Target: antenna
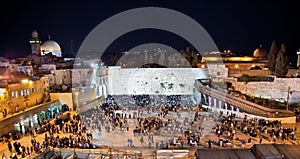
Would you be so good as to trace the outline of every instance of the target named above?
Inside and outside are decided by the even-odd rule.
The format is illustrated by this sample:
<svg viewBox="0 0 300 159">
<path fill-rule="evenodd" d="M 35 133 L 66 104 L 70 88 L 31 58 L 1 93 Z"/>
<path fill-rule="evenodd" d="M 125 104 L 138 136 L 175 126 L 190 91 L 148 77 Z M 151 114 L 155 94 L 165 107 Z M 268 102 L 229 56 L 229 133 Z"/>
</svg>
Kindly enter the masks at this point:
<svg viewBox="0 0 300 159">
<path fill-rule="evenodd" d="M 74 54 L 74 47 L 73 49 L 74 40 L 70 40 L 70 52 L 73 56 Z"/>
</svg>

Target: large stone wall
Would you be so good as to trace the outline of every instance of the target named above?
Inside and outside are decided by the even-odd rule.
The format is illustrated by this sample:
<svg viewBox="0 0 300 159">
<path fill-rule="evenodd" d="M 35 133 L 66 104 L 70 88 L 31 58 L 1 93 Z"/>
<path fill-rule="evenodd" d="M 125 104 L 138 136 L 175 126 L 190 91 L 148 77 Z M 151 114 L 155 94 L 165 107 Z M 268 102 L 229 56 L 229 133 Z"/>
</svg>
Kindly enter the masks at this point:
<svg viewBox="0 0 300 159">
<path fill-rule="evenodd" d="M 299 103 L 300 101 L 300 78 L 275 78 L 274 82 L 247 82 L 249 83 L 243 82 L 238 82 L 236 78 L 232 78 L 234 79 L 228 79 L 228 82 L 231 82 L 235 89 L 236 90 L 240 91 L 241 93 L 257 97 L 272 99 L 281 100 L 281 101 L 285 101 L 287 100 L 289 87 L 290 87 L 290 91 L 289 100 L 290 103 Z"/>
<path fill-rule="evenodd" d="M 139 95 L 143 94 L 162 95 L 190 95 L 194 94 L 194 85 L 195 79 L 207 79 L 207 69 L 197 68 L 127 68 L 123 69 L 117 66 L 115 67 L 109 67 L 108 72 L 108 94 L 113 95 L 123 95 L 134 94 Z"/>
</svg>

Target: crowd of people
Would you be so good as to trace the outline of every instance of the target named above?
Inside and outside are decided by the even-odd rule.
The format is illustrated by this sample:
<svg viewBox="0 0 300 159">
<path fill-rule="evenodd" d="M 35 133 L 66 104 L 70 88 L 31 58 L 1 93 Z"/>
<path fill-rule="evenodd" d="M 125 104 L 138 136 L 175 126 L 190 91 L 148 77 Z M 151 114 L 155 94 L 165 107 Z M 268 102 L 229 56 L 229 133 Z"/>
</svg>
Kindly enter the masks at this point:
<svg viewBox="0 0 300 159">
<path fill-rule="evenodd" d="M 295 133 L 296 129 L 288 128 L 282 126 L 282 122 L 277 120 L 271 121 L 270 121 L 263 119 L 256 119 L 258 118 L 248 119 L 244 118 L 243 120 L 239 119 L 237 119 L 232 115 L 228 115 L 230 116 L 220 116 L 220 123 L 221 124 L 217 123 L 214 128 L 215 133 L 219 138 L 218 144 L 220 140 L 226 140 L 228 143 L 228 140 L 240 140 L 243 146 L 246 142 L 251 143 L 251 138 L 259 138 L 259 143 L 262 143 L 263 139 L 265 139 L 272 143 L 276 143 L 276 141 L 280 140 L 284 141 L 287 139 L 296 140 L 296 136 Z M 246 135 L 249 135 L 248 139 L 243 139 L 236 136 L 237 131 L 238 131 Z M 227 139 L 222 139 L 221 136 L 225 137 Z"/>
<path fill-rule="evenodd" d="M 39 127 L 34 129 L 30 131 L 31 141 L 31 145 L 24 146 L 20 144 L 21 143 L 16 141 L 12 144 L 9 140 L 7 143 L 8 150 L 11 152 L 10 158 L 18 158 L 19 155 L 23 158 L 34 153 L 37 154 L 42 153 L 46 149 L 50 147 L 55 148 L 86 148 L 88 149 L 93 148 L 97 148 L 92 142 L 93 137 L 91 133 L 86 132 L 86 127 L 82 125 L 81 119 L 79 115 L 75 115 L 69 118 L 61 119 L 58 115 L 53 123 L 47 121 L 43 122 L 43 124 Z M 37 135 L 43 133 L 44 133 L 44 137 L 43 137 L 42 141 L 36 139 Z"/>
<path fill-rule="evenodd" d="M 113 95 L 115 96 L 110 95 L 105 99 L 105 103 L 113 105 L 123 106 L 130 107 L 135 106 L 135 107 L 139 106 L 143 107 L 154 106 L 160 106 L 169 105 L 173 107 L 174 106 L 180 106 L 189 107 L 194 105 L 193 98 L 193 96 L 183 95 Z"/>
<path fill-rule="evenodd" d="M 183 147 L 184 145 L 195 146 L 200 146 L 201 128 L 193 129 L 191 128 L 204 118 L 197 112 L 189 118 L 185 116 L 184 120 L 179 120 L 181 115 L 179 102 L 184 98 L 189 97 L 175 96 L 168 96 L 164 102 L 164 105 L 154 112 L 149 109 L 145 106 L 153 102 L 152 100 L 153 96 L 133 96 L 127 99 L 134 101 L 136 105 L 139 105 L 142 109 L 136 108 L 137 114 L 124 111 L 118 103 L 120 99 L 112 96 L 109 96 L 101 107 L 96 107 L 78 115 L 69 115 L 66 117 L 56 116 L 54 123 L 49 120 L 44 120 L 39 127 L 29 131 L 32 137 L 30 146 L 24 146 L 17 142 L 6 142 L 10 152 L 15 153 L 10 158 L 15 158 L 19 155 L 25 157 L 33 153 L 39 154 L 49 147 L 56 148 L 97 148 L 98 146 L 93 142 L 94 138 L 93 133 L 97 131 L 99 133 L 110 133 L 116 131 L 123 133 L 133 133 L 134 137 L 140 138 L 141 145 L 143 145 L 147 136 L 149 147 L 153 144 L 160 148 L 171 146 L 179 146 Z M 259 137 L 260 144 L 264 138 L 271 142 L 275 142 L 280 139 L 283 141 L 287 139 L 296 140 L 295 129 L 287 128 L 283 127 L 281 121 L 270 121 L 262 119 L 240 119 L 230 114 L 226 116 L 221 115 L 218 117 L 219 121 L 215 126 L 213 130 L 218 138 L 217 143 L 220 146 L 224 146 L 232 140 L 238 140 L 244 145 L 246 142 L 251 143 L 251 137 Z M 166 140 L 162 141 L 155 140 L 154 136 L 161 136 L 170 137 Z M 249 136 L 248 140 L 238 137 L 237 131 Z M 143 110 L 147 110 L 155 115 L 147 117 L 143 116 Z M 41 133 L 45 133 L 42 141 L 37 141 L 36 136 Z M 128 146 L 132 147 L 134 141 L 131 137 L 127 139 Z M 129 121 L 135 124 L 135 128 L 131 129 L 129 125 Z M 211 147 L 212 142 L 209 140 L 209 147 Z"/>
</svg>

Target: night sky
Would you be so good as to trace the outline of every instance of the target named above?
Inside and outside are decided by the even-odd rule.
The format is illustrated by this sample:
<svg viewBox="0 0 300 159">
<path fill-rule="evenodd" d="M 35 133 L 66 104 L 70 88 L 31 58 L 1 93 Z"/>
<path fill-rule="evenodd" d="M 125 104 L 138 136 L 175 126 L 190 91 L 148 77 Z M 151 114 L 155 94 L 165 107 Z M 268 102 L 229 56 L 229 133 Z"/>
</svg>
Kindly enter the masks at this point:
<svg viewBox="0 0 300 159">
<path fill-rule="evenodd" d="M 30 49 L 28 41 L 30 39 L 32 30 L 36 29 L 39 33 L 40 40 L 45 41 L 51 34 L 51 38 L 59 43 L 64 53 L 71 53 L 71 40 L 73 40 L 73 47 L 76 53 L 81 43 L 89 32 L 100 23 L 113 15 L 126 10 L 141 7 L 162 7 L 175 10 L 187 15 L 194 19 L 206 29 L 217 45 L 219 50 L 230 49 L 239 54 L 247 55 L 251 55 L 255 49 L 261 44 L 268 51 L 273 40 L 275 40 L 279 50 L 281 43 L 285 43 L 287 47 L 287 53 L 292 63 L 296 62 L 296 50 L 300 48 L 300 11 L 296 2 L 290 2 L 282 1 L 278 2 L 272 1 L 224 1 L 216 3 L 211 1 L 205 2 L 183 1 L 177 2 L 162 0 L 112 1 L 102 2 L 76 1 L 32 1 L 22 2 L 5 0 L 0 2 L 0 18 L 1 22 L 0 37 L 0 56 L 11 57 L 30 54 Z M 169 32 L 151 29 L 144 29 L 127 33 L 112 43 L 107 52 L 116 52 L 130 49 L 140 44 L 154 42 L 169 45 L 179 50 L 184 48 L 190 45 L 187 41 L 176 35 Z"/>
</svg>

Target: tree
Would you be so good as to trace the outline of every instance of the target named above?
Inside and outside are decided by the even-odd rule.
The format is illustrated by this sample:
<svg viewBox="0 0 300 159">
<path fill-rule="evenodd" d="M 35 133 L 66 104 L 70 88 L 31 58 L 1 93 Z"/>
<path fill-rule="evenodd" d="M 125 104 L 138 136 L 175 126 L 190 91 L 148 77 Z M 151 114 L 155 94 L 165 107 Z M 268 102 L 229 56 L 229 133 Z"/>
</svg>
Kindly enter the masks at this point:
<svg viewBox="0 0 300 159">
<path fill-rule="evenodd" d="M 285 76 L 288 72 L 288 58 L 286 54 L 286 47 L 283 43 L 281 46 L 281 48 L 276 59 L 275 70 L 275 74 L 279 77 L 285 77 Z"/>
<path fill-rule="evenodd" d="M 276 60 L 278 52 L 275 41 L 273 41 L 268 55 L 267 62 L 267 66 L 272 73 L 272 75 L 275 71 L 275 68 Z"/>
<path fill-rule="evenodd" d="M 197 67 L 198 61 L 198 56 L 196 52 L 194 51 L 195 50 L 189 47 L 188 47 L 185 49 L 180 51 L 181 54 L 185 57 L 192 67 Z"/>
</svg>

